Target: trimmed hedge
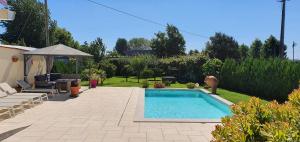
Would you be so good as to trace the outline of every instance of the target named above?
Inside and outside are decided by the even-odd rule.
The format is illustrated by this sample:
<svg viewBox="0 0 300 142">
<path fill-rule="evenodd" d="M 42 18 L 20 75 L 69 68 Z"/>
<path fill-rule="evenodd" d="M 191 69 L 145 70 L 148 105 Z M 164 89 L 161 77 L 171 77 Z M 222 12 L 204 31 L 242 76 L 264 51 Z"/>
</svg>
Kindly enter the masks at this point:
<svg viewBox="0 0 300 142">
<path fill-rule="evenodd" d="M 278 101 L 282 102 L 286 100 L 289 92 L 298 87 L 298 82 L 300 79 L 300 63 L 294 62 L 288 60 L 276 59 L 253 59 L 249 58 L 241 62 L 238 62 L 234 60 L 226 60 L 223 65 L 220 75 L 220 87 L 225 89 L 229 89 L 234 91 L 243 92 L 255 96 L 263 98 L 272 100 L 274 99 Z"/>
</svg>

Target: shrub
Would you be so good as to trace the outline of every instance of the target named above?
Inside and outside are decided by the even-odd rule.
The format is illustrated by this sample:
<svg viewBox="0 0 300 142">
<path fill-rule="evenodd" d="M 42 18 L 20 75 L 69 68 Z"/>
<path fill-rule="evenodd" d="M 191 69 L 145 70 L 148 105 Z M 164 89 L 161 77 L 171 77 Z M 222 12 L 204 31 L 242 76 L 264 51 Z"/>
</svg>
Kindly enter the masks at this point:
<svg viewBox="0 0 300 142">
<path fill-rule="evenodd" d="M 171 84 L 172 82 L 168 80 L 166 80 L 162 82 L 166 85 L 164 86 L 171 86 Z"/>
<path fill-rule="evenodd" d="M 105 71 L 107 76 L 107 78 L 111 78 L 111 77 L 115 76 L 116 71 L 117 67 L 113 64 L 109 62 L 107 61 L 109 60 L 104 60 L 99 63 L 99 67 L 100 69 Z"/>
<path fill-rule="evenodd" d="M 278 141 L 300 141 L 300 104 L 300 89 L 293 92 L 289 97 L 289 101 L 283 104 L 279 104 L 275 101 L 271 102 L 267 104 L 263 104 L 260 99 L 256 98 L 252 98 L 249 102 L 244 103 L 240 103 L 237 105 L 232 106 L 233 117 L 223 117 L 221 125 L 217 125 L 215 130 L 212 133 L 215 142 L 228 141 L 226 142 L 245 141 L 243 142 L 250 141 Z"/>
<path fill-rule="evenodd" d="M 222 66 L 222 64 L 223 64 L 221 60 L 217 59 L 209 59 L 203 66 L 203 75 L 206 76 L 212 76 L 219 77 L 219 74 L 221 70 Z"/>
<path fill-rule="evenodd" d="M 276 59 L 253 59 L 249 58 L 239 63 L 239 62 L 232 60 L 226 60 L 223 65 L 221 70 L 220 77 L 220 87 L 225 89 L 229 89 L 235 91 L 242 92 L 259 97 L 269 99 L 275 99 L 278 101 L 283 102 L 287 99 L 288 95 L 287 94 L 298 87 L 298 82 L 300 78 L 300 63 L 293 62 L 288 60 Z"/>
<path fill-rule="evenodd" d="M 195 83 L 188 83 L 186 84 L 188 89 L 194 89 L 195 87 Z"/>
<path fill-rule="evenodd" d="M 165 84 L 161 82 L 155 82 L 154 84 L 154 88 L 165 88 Z"/>
<path fill-rule="evenodd" d="M 63 61 L 54 61 L 53 64 L 52 72 L 66 74 L 71 74 L 75 73 L 76 69 L 76 64 L 70 60 L 65 62 Z"/>
<path fill-rule="evenodd" d="M 154 73 L 153 71 L 149 69 L 145 69 L 141 74 L 142 77 L 145 78 L 149 78 L 153 77 Z"/>
<path fill-rule="evenodd" d="M 179 82 L 191 82 L 189 81 L 196 82 L 202 82 L 204 79 L 202 68 L 203 64 L 204 64 L 207 62 L 208 58 L 206 55 L 202 54 L 193 54 L 195 55 L 186 56 L 174 57 L 162 59 L 160 61 L 160 66 L 168 76 L 175 76 Z M 170 69 L 173 68 L 177 70 L 173 71 Z"/>
<path fill-rule="evenodd" d="M 148 80 L 144 80 L 142 83 L 142 88 L 148 88 L 149 87 L 149 83 Z"/>
</svg>

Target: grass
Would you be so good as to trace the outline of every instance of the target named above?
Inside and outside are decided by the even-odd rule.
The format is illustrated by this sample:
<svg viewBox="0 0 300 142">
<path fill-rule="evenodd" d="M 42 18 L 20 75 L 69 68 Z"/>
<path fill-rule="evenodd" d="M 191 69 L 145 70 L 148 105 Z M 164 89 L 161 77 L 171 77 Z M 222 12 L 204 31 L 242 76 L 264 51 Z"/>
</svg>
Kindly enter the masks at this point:
<svg viewBox="0 0 300 142">
<path fill-rule="evenodd" d="M 126 79 L 122 77 L 114 77 L 105 80 L 103 86 L 110 87 L 141 87 L 142 85 L 142 83 L 141 82 L 146 79 L 140 79 L 140 83 L 139 84 L 136 77 L 129 77 L 127 82 L 126 83 Z M 235 103 L 247 101 L 252 97 L 246 94 L 235 92 L 220 88 L 218 88 L 217 93 L 219 96 L 232 102 Z M 186 85 L 187 84 L 176 83 L 174 84 L 170 84 L 172 85 L 167 87 L 169 88 L 187 88 Z M 149 87 L 152 88 L 153 88 L 154 81 L 155 82 L 153 78 L 149 78 Z M 88 81 L 82 81 L 81 85 L 84 86 L 88 86 Z M 156 78 L 156 81 L 161 81 L 161 78 Z M 263 100 L 264 103 L 268 102 L 264 100 Z"/>
</svg>

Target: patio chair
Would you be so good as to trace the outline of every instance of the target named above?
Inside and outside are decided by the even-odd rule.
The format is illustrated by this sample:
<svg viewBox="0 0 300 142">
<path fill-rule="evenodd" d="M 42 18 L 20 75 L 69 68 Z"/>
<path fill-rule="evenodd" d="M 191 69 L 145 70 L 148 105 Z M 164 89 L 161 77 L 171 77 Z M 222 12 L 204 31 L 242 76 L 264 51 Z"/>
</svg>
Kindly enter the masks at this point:
<svg viewBox="0 0 300 142">
<path fill-rule="evenodd" d="M 1 107 L 0 105 L 0 121 L 3 116 L 8 115 L 10 117 L 12 117 L 12 114 L 9 108 L 7 107 Z"/>
<path fill-rule="evenodd" d="M 39 103 L 45 100 L 48 100 L 48 97 L 46 93 L 17 93 L 17 91 L 6 83 L 1 83 L 0 85 L 0 89 L 4 91 L 8 96 L 6 97 L 11 98 L 24 98 L 31 99 L 32 102 L 36 102 Z"/>
<path fill-rule="evenodd" d="M 20 105 L 27 106 L 30 108 L 34 105 L 34 101 L 33 103 L 32 98 L 15 97 L 11 97 L 7 96 L 8 95 L 4 92 L 0 90 L 0 103 L 15 103 Z"/>
<path fill-rule="evenodd" d="M 21 92 L 28 93 L 48 93 L 52 95 L 53 96 L 58 93 L 57 89 L 47 89 L 37 88 L 33 89 L 31 85 L 26 82 L 22 80 L 18 80 L 17 83 L 22 89 L 21 88 Z"/>
<path fill-rule="evenodd" d="M 0 108 L 7 109 L 8 109 L 9 113 L 10 113 L 10 117 L 14 116 L 18 113 L 24 112 L 24 105 L 17 103 L 4 103 L 0 102 Z"/>
</svg>

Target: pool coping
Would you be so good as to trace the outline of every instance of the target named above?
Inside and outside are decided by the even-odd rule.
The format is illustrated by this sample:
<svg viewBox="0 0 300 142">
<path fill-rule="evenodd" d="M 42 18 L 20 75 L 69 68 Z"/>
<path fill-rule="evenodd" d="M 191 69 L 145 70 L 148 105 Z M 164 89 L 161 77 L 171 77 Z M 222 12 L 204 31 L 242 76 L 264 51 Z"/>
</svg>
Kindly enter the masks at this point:
<svg viewBox="0 0 300 142">
<path fill-rule="evenodd" d="M 138 101 L 136 107 L 135 113 L 134 122 L 155 122 L 174 123 L 220 123 L 221 121 L 221 119 L 163 119 L 149 118 L 145 118 L 144 115 L 144 111 L 145 89 L 141 89 L 139 93 L 138 94 Z M 201 91 L 207 94 L 216 99 L 216 100 L 229 106 L 233 105 L 233 103 L 227 100 L 222 98 L 217 95 L 213 94 L 207 90 L 203 89 L 193 89 L 194 90 Z M 177 88 L 164 88 L 164 90 L 190 90 L 192 89 Z"/>
</svg>

